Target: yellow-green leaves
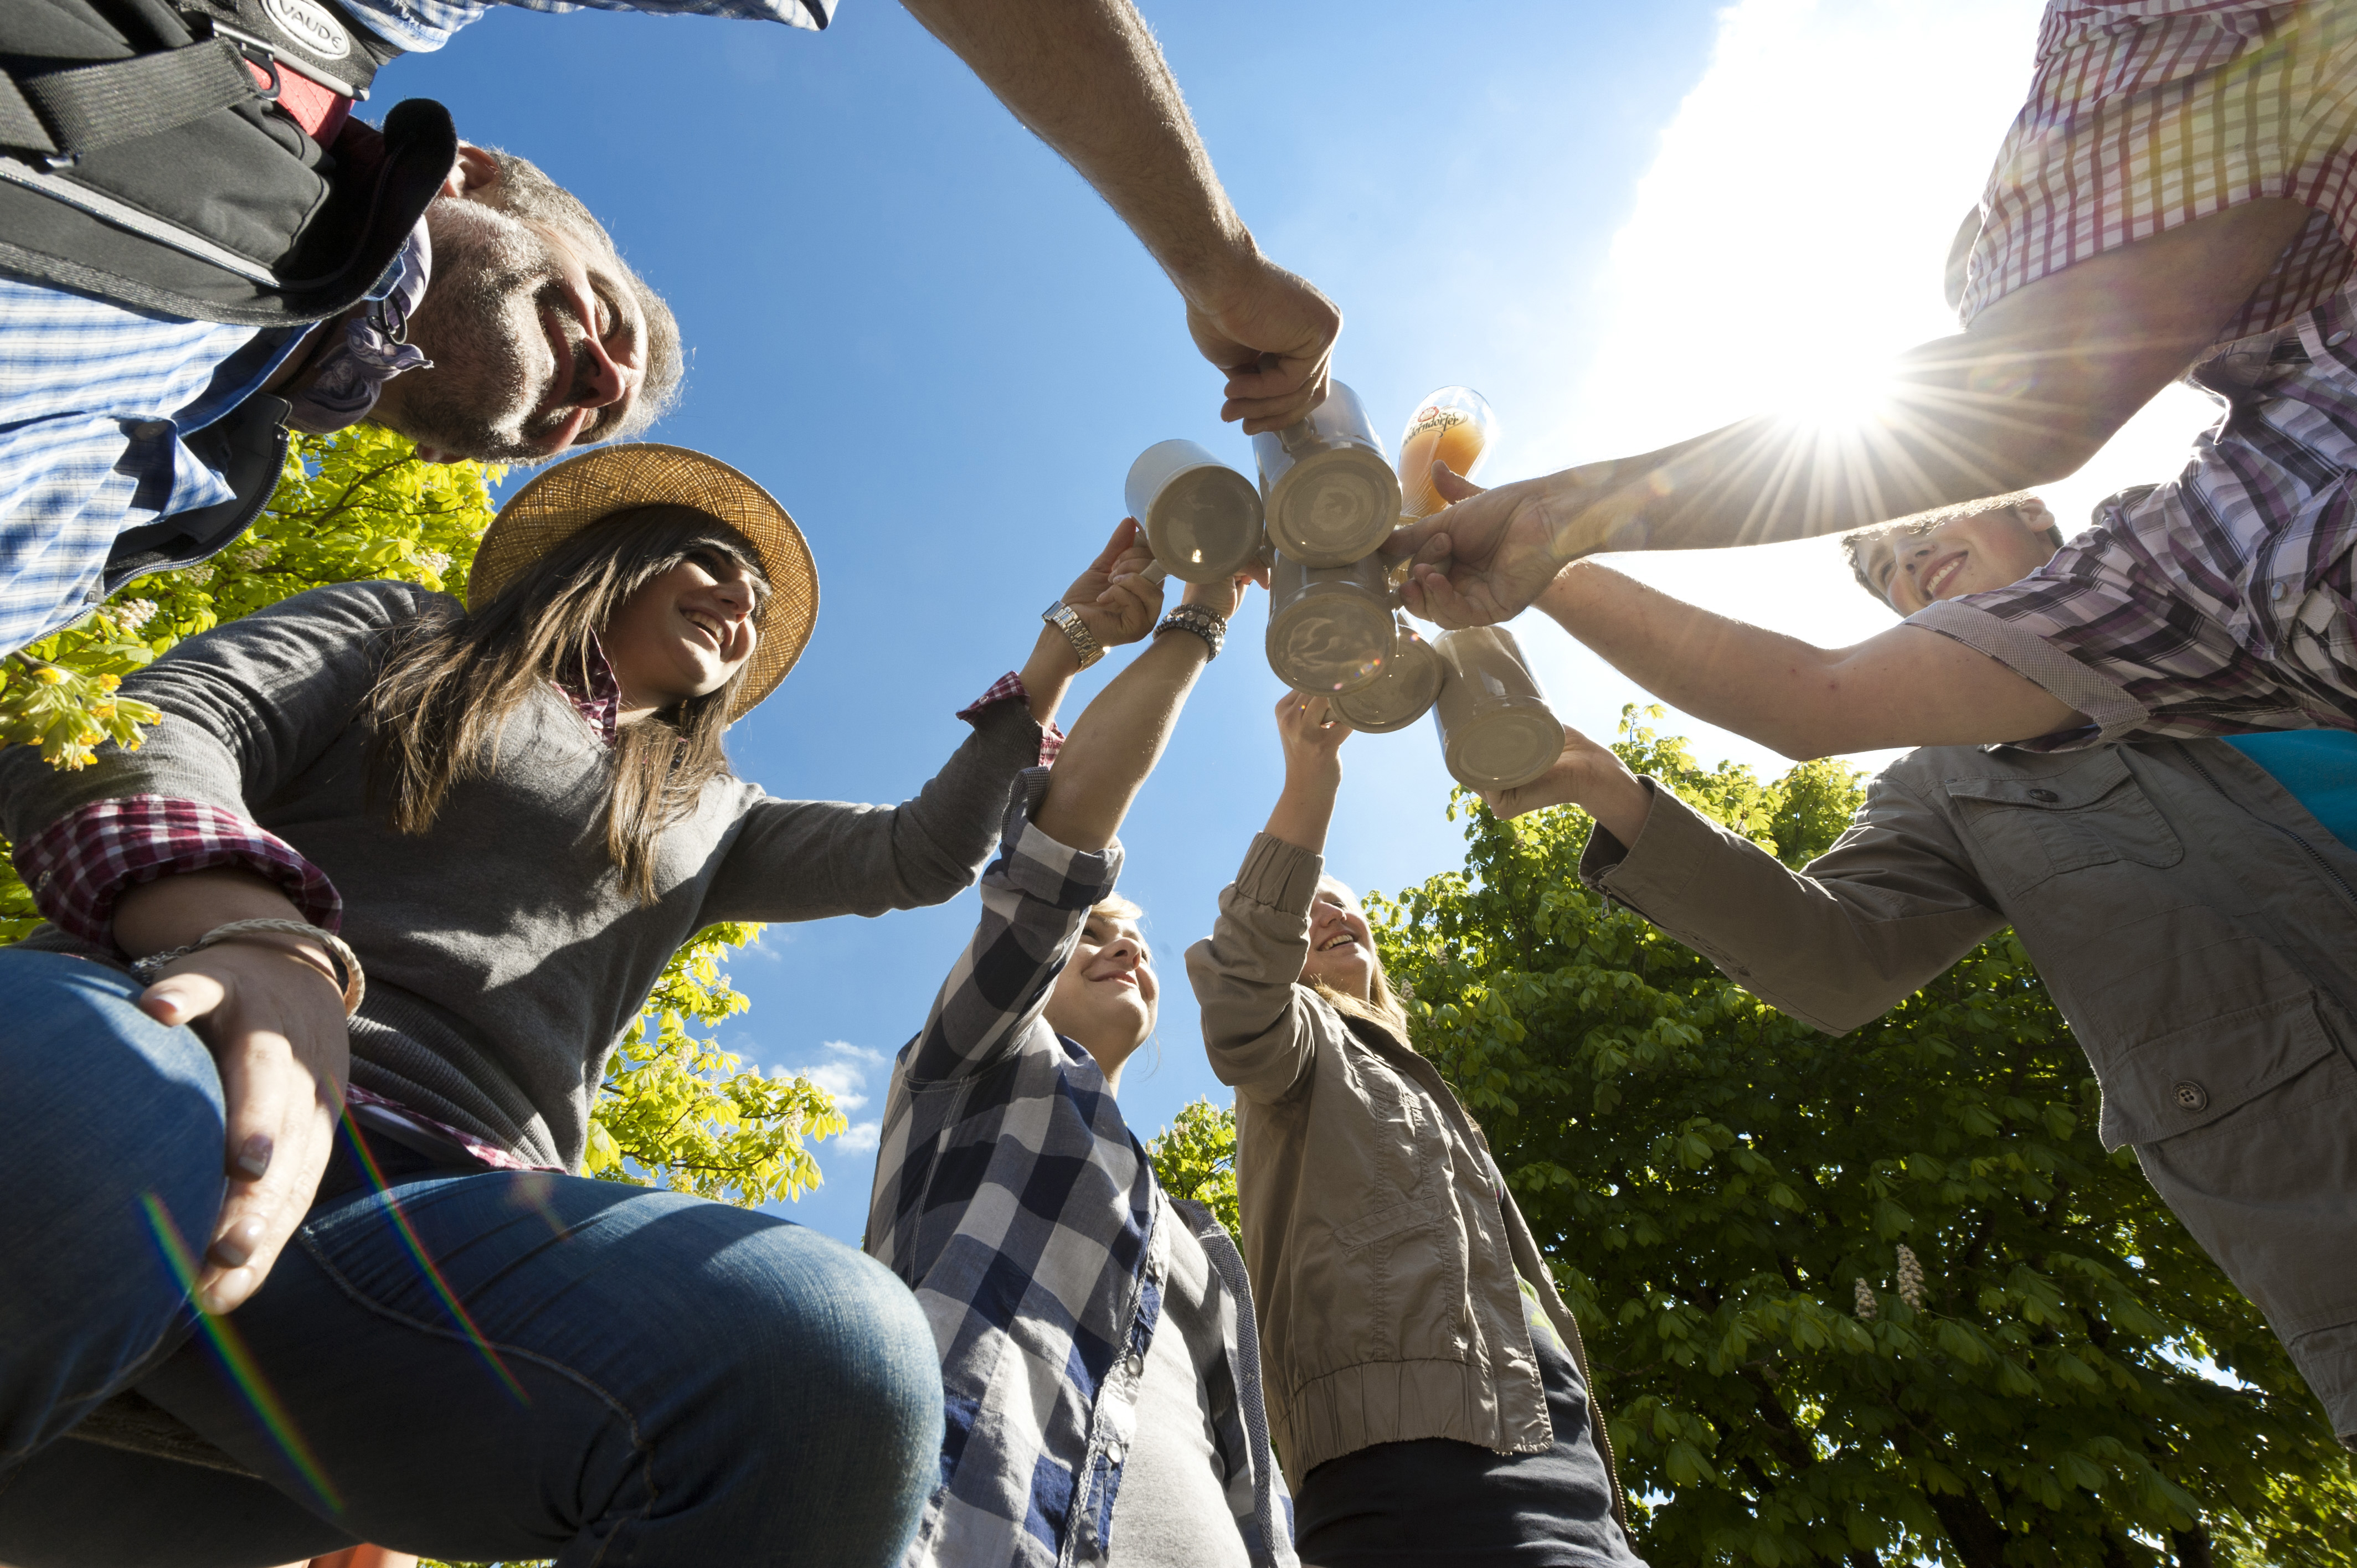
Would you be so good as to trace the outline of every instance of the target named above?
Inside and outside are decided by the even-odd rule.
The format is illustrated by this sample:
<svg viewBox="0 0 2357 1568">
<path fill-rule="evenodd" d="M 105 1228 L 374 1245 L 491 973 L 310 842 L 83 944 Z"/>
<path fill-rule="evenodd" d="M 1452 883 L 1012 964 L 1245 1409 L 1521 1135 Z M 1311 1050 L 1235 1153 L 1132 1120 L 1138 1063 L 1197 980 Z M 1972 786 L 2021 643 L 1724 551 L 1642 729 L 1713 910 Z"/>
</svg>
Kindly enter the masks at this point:
<svg viewBox="0 0 2357 1568">
<path fill-rule="evenodd" d="M 1171 1197 L 1204 1202 L 1230 1232 L 1241 1240 L 1241 1225 L 1234 1170 L 1235 1122 L 1232 1109 L 1213 1107 L 1208 1101 L 1199 1101 L 1182 1108 L 1171 1126 L 1147 1143 L 1147 1150 L 1161 1186 Z"/>
</svg>

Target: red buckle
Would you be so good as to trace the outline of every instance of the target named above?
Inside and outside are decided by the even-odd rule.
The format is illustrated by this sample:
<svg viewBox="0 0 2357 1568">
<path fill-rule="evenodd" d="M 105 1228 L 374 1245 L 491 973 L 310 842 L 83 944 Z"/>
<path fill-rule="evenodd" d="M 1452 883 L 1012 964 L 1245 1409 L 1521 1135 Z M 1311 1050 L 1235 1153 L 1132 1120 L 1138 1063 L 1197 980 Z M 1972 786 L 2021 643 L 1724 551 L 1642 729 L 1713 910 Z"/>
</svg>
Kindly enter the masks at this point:
<svg viewBox="0 0 2357 1568">
<path fill-rule="evenodd" d="M 275 104 L 323 146 L 332 145 L 349 116 L 352 102 L 294 70 L 266 71 L 249 59 L 244 61 L 258 88 L 269 89 L 275 75 L 278 90 Z"/>
</svg>

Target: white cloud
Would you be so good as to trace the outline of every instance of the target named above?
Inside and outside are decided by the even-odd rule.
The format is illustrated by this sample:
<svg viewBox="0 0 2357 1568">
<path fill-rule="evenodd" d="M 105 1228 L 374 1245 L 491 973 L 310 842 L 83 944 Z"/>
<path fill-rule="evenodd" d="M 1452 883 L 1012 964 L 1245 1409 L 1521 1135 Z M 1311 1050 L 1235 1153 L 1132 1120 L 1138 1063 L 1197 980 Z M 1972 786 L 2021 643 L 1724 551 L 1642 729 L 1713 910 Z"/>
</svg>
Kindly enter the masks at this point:
<svg viewBox="0 0 2357 1568">
<path fill-rule="evenodd" d="M 1552 406 L 1519 411 L 1494 473 L 1501 478 L 1641 451 L 1869 377 L 1899 350 L 1957 329 L 1942 296 L 1942 267 L 1954 227 L 1975 201 L 2027 84 L 2041 0 L 1745 0 L 1723 13 L 1711 64 L 1673 117 L 1598 278 L 1605 328 Z M 1825 646 L 1842 646 L 1888 628 L 1890 616 L 1855 586 L 1830 539 L 1748 550 L 1619 555 L 1612 564 L 1685 600 Z M 2093 503 L 2124 485 L 2173 476 L 2194 433 L 2215 416 L 2198 393 L 2172 387 L 2134 421 L 2079 475 L 2042 491 L 2069 532 L 2083 525 Z M 1538 616 L 1516 624 L 1566 721 L 1609 731 L 1620 703 L 1644 695 Z M 1764 748 L 1682 717 L 1671 728 L 1694 736 L 1700 757 L 1732 756 L 1777 773 L 1788 765 Z"/>
<path fill-rule="evenodd" d="M 820 1044 L 825 1059 L 803 1065 L 771 1067 L 770 1076 L 777 1079 L 805 1078 L 827 1092 L 846 1115 L 866 1106 L 871 1097 L 866 1091 L 870 1071 L 881 1068 L 888 1069 L 890 1058 L 882 1051 L 835 1039 Z M 879 1121 L 855 1122 L 832 1141 L 836 1149 L 846 1152 L 869 1152 L 877 1147 L 880 1133 Z"/>
</svg>

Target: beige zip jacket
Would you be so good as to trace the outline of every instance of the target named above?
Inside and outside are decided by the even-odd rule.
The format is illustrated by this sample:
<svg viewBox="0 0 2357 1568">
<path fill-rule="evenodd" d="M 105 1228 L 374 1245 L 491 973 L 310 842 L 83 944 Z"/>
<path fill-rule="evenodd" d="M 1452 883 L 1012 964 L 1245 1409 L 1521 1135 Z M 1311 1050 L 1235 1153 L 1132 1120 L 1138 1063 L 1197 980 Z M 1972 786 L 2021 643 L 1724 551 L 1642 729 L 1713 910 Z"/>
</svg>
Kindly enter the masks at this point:
<svg viewBox="0 0 2357 1568">
<path fill-rule="evenodd" d="M 2010 922 L 2090 1061 L 2103 1093 L 2098 1132 L 2107 1150 L 2131 1144 L 2154 1187 L 2235 1283 L 2266 1316 L 2344 1438 L 2357 1445 L 2357 849 L 2341 843 L 2265 770 L 2224 742 L 2162 740 L 2043 755 L 2004 747 L 1931 746 L 1902 757 L 1875 780 L 1848 832 L 1800 873 L 1690 811 L 1661 785 L 1634 844 L 1596 831 L 1581 864 L 1586 881 L 1649 918 L 1786 1014 L 1836 1035 L 1876 1018 Z"/>
<path fill-rule="evenodd" d="M 1237 1091 L 1237 1172 L 1244 1247 L 1260 1334 L 1265 1397 L 1281 1464 L 1297 1491 L 1318 1464 L 1380 1443 L 1442 1437 L 1504 1453 L 1540 1453 L 1555 1441 L 1516 1277 L 1530 1281 L 1587 1381 L 1593 1436 L 1612 1483 L 1615 1519 L 1627 1528 L 1607 1432 L 1577 1327 L 1498 1171 L 1481 1133 L 1429 1062 L 1379 1025 L 1347 1023 L 1329 1003 L 1297 983 L 1308 950 L 1308 913 L 1323 857 L 1263 833 L 1254 839 L 1237 878 L 1222 895 L 1215 931 L 1186 954 L 1212 1069 Z"/>
</svg>

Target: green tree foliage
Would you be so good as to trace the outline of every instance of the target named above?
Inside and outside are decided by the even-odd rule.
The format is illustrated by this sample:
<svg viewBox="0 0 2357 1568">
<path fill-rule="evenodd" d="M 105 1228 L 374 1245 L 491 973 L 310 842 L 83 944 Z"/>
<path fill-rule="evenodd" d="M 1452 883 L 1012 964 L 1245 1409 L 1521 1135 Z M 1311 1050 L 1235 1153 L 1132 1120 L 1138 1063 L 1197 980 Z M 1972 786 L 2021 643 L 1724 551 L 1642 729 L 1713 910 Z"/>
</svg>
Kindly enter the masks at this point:
<svg viewBox="0 0 2357 1568">
<path fill-rule="evenodd" d="M 1242 1240 L 1235 1173 L 1235 1122 L 1232 1110 L 1200 1100 L 1182 1108 L 1171 1126 L 1147 1143 L 1147 1150 L 1158 1180 L 1169 1197 L 1204 1203 L 1232 1236 Z"/>
<path fill-rule="evenodd" d="M 495 513 L 489 488 L 504 470 L 478 464 L 434 465 L 416 460 L 407 439 L 364 424 L 328 437 L 296 436 L 279 486 L 258 523 L 226 550 L 199 565 L 138 579 L 87 619 L 0 663 L 0 745 L 38 745 L 55 767 L 83 768 L 104 740 L 135 747 L 156 711 L 119 696 L 119 681 L 185 639 L 314 586 L 357 580 L 400 579 L 463 596 L 475 546 Z M 716 925 L 698 934 L 668 965 L 630 1035 L 612 1058 L 593 1117 L 586 1167 L 599 1177 L 668 1187 L 746 1206 L 797 1197 L 822 1178 L 808 1143 L 840 1133 L 846 1124 L 827 1092 L 806 1079 L 770 1079 L 688 1027 L 716 1025 L 748 1005 L 717 967 L 727 950 L 755 939 L 759 925 Z M 23 938 L 40 918 L 12 865 L 0 858 L 0 945 Z"/>
<path fill-rule="evenodd" d="M 2010 932 L 1992 940 L 1878 1022 L 1835 1040 L 1770 1008 L 1638 917 L 1582 888 L 1576 869 L 1591 824 L 1569 807 L 1504 823 L 1464 796 L 1467 865 L 1370 908 L 1387 971 L 1409 1000 L 1416 1039 L 1480 1118 L 1590 1338 L 1642 1551 L 1655 1563 L 1944 1563 L 1971 1568 L 2224 1563 L 2311 1568 L 2357 1562 L 2357 1478 L 2276 1338 L 2158 1200 L 2128 1150 L 2107 1155 L 2093 1134 L 2097 1090 L 2069 1031 Z M 1798 865 L 1836 837 L 1862 790 L 1839 765 L 1808 764 L 1770 783 L 1726 763 L 1706 772 L 1681 744 L 1640 727 L 1631 709 L 1619 751 L 1712 816 Z"/>
</svg>

